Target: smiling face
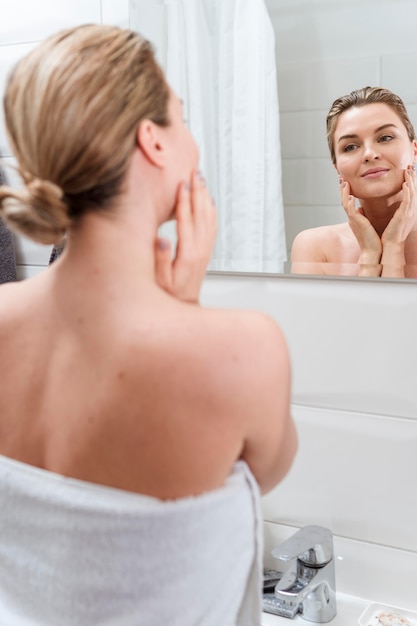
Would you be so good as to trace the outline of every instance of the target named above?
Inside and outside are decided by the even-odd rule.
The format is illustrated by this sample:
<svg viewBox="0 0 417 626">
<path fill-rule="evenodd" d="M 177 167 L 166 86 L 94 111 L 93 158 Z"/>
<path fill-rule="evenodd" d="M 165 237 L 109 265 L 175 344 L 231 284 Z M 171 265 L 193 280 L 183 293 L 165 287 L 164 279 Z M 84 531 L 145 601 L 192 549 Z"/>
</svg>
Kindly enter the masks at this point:
<svg viewBox="0 0 417 626">
<path fill-rule="evenodd" d="M 411 141 L 402 120 L 390 106 L 384 103 L 373 103 L 357 107 L 353 106 L 342 113 L 339 118 L 334 134 L 334 146 L 336 161 L 335 166 L 340 176 L 350 184 L 352 194 L 360 199 L 380 198 L 392 196 L 400 191 L 404 180 L 404 171 L 410 164 L 414 164 L 417 159 L 417 141 Z"/>
</svg>

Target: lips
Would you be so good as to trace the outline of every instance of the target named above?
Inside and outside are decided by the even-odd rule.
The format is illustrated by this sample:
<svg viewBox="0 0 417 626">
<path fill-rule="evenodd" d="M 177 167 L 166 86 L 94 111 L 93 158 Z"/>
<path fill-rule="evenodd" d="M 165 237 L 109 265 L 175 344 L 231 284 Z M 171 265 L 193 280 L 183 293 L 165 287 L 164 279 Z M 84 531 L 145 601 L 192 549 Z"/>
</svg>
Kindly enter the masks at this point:
<svg viewBox="0 0 417 626">
<path fill-rule="evenodd" d="M 390 170 L 387 168 L 373 168 L 368 170 L 361 175 L 361 177 L 370 178 L 378 178 Z"/>
</svg>

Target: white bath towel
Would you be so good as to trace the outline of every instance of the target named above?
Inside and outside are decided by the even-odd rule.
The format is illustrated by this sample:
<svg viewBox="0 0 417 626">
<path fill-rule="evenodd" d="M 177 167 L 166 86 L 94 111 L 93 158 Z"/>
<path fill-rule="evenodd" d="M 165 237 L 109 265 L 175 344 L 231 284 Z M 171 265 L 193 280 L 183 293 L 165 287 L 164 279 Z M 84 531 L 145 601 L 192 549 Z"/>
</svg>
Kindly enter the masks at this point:
<svg viewBox="0 0 417 626">
<path fill-rule="evenodd" d="M 223 487 L 199 496 L 167 501 L 71 479 L 0 456 L 0 626 L 259 626 L 261 612 L 262 536 L 258 487 L 247 465 L 238 461 Z"/>
</svg>

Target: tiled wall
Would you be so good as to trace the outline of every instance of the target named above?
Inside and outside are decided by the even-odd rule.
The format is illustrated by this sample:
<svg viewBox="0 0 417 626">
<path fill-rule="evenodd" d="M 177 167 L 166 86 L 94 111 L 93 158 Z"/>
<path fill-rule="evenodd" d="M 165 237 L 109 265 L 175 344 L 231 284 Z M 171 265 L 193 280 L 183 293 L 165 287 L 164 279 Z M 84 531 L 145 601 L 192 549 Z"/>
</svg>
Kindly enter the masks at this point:
<svg viewBox="0 0 417 626">
<path fill-rule="evenodd" d="M 259 309 L 272 316 L 281 326 L 287 338 L 293 369 L 293 412 L 299 435 L 299 449 L 294 464 L 284 481 L 263 498 L 263 510 L 266 523 L 266 558 L 271 567 L 275 563 L 269 558 L 270 548 L 277 544 L 277 537 L 285 538 L 307 524 L 318 524 L 330 528 L 336 536 L 338 549 L 337 577 L 339 590 L 352 595 L 364 596 L 366 588 L 369 599 L 417 609 L 417 489 L 415 485 L 417 473 L 417 399 L 415 378 L 417 370 L 417 285 L 412 282 L 376 282 L 353 279 L 308 279 L 288 277 L 209 275 L 205 281 L 202 300 L 207 306 Z M 365 561 L 371 552 L 371 562 Z"/>
<path fill-rule="evenodd" d="M 53 0 L 14 0 L 7 3 L 7 8 L 1 12 L 0 27 L 0 94 L 3 93 L 5 77 L 16 61 L 46 36 L 60 29 L 83 23 L 108 23 L 127 27 L 129 23 L 128 8 L 128 0 L 61 0 L 57 2 Z M 38 245 L 23 237 L 16 237 L 16 252 L 19 278 L 24 278 L 35 274 L 48 264 L 51 247 Z M 13 165 L 14 161 L 5 136 L 3 120 L 3 112 L 0 116 L 0 154 L 8 165 Z M 10 184 L 19 185 L 18 179 L 11 169 L 6 168 L 5 173 Z"/>
<path fill-rule="evenodd" d="M 412 0 L 327 0 L 265 0 L 275 30 L 281 127 L 281 151 L 283 159 L 283 186 L 287 241 L 289 249 L 296 233 L 305 228 L 344 221 L 345 215 L 340 205 L 337 175 L 331 163 L 325 135 L 325 117 L 334 99 L 355 89 L 367 85 L 387 87 L 400 95 L 406 104 L 413 122 L 417 127 L 417 83 L 415 76 L 417 65 L 417 39 L 414 31 L 417 20 L 417 3 Z"/>
</svg>

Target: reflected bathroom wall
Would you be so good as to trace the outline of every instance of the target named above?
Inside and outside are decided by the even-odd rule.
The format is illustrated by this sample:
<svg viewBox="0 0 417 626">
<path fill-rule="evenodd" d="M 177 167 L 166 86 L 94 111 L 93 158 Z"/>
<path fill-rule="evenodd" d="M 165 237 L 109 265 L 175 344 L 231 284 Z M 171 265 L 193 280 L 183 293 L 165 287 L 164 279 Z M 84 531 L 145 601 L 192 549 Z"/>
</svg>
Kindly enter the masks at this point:
<svg viewBox="0 0 417 626">
<path fill-rule="evenodd" d="M 355 89 L 368 85 L 386 87 L 401 96 L 406 105 L 413 124 L 417 125 L 417 84 L 414 77 L 417 66 L 417 40 L 415 36 L 415 25 L 417 21 L 417 4 L 411 0 L 354 0 L 347 3 L 343 0 L 265 0 L 275 32 L 277 68 L 279 91 L 284 206 L 288 252 L 297 233 L 307 228 L 346 221 L 339 197 L 338 178 L 330 159 L 325 132 L 325 117 L 334 99 Z"/>
</svg>

